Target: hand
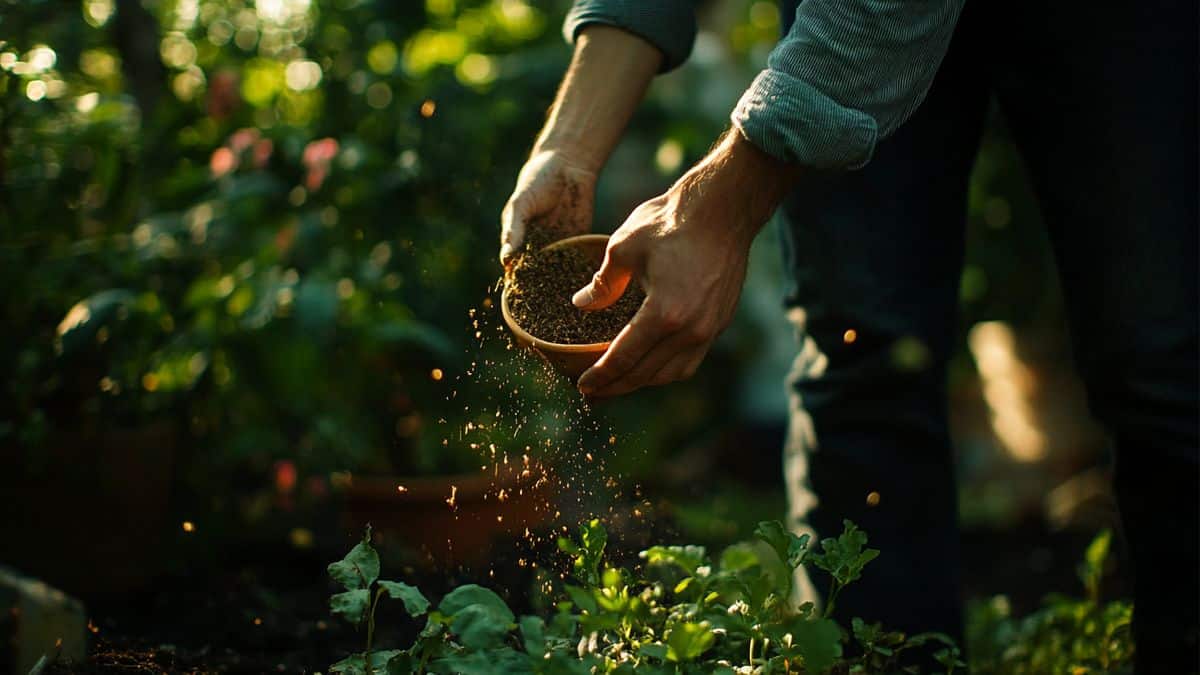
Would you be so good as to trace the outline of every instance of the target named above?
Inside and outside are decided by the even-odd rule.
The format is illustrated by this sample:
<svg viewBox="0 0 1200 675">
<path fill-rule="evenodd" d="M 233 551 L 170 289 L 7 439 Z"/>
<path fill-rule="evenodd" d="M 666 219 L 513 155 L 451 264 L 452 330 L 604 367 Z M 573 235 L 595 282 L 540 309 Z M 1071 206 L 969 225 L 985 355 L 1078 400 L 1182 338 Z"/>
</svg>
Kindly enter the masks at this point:
<svg viewBox="0 0 1200 675">
<path fill-rule="evenodd" d="M 578 387 L 584 395 L 595 398 L 621 395 L 648 385 L 661 385 L 692 376 L 717 336 L 728 326 L 734 315 L 745 276 L 750 244 L 794 180 L 796 170 L 756 149 L 736 131 L 729 133 L 712 153 L 663 194 L 640 205 L 610 239 L 603 264 L 590 283 L 575 294 L 573 304 L 585 310 L 597 310 L 609 306 L 621 296 L 632 279 L 639 281 L 647 297 L 634 318 L 617 336 L 601 359 L 578 379 Z"/>
<path fill-rule="evenodd" d="M 502 225 L 500 259 L 506 266 L 532 235 L 542 245 L 563 238 L 588 232 L 592 222 L 596 173 L 579 163 L 572 161 L 559 151 L 544 150 L 535 153 L 526 163 L 519 174 L 516 187 L 502 212 Z"/>
</svg>

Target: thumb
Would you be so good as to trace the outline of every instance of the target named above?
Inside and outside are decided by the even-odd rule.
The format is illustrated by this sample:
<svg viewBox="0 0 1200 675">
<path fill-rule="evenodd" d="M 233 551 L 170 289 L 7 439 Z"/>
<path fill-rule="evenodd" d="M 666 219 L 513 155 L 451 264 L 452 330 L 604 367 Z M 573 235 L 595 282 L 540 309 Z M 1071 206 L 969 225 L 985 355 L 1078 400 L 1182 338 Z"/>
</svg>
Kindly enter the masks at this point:
<svg viewBox="0 0 1200 675">
<path fill-rule="evenodd" d="M 517 204 L 510 202 L 503 211 L 501 217 L 501 237 L 500 260 L 502 264 L 507 264 L 524 244 L 526 225 L 526 218 L 523 209 L 518 208 Z"/>
<path fill-rule="evenodd" d="M 618 261 L 610 245 L 601 267 L 594 275 L 590 283 L 579 290 L 572 297 L 573 304 L 578 308 L 591 311 L 600 310 L 612 305 L 623 295 L 632 277 L 633 267 L 625 260 Z"/>
</svg>

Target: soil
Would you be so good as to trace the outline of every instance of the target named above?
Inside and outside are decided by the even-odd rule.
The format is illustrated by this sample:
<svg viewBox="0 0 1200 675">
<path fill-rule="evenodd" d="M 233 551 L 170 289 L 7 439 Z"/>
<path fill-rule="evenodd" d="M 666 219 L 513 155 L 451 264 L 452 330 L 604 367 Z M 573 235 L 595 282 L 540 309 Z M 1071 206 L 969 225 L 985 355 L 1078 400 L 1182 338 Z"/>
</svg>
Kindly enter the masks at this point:
<svg viewBox="0 0 1200 675">
<path fill-rule="evenodd" d="M 515 321 L 529 333 L 543 340 L 563 344 L 585 344 L 609 342 L 628 324 L 640 307 L 645 297 L 641 288 L 633 281 L 620 299 L 610 307 L 595 311 L 583 311 L 574 306 L 571 299 L 575 292 L 589 283 L 599 266 L 579 249 L 563 248 L 534 250 L 520 256 L 507 274 L 509 308 Z"/>
</svg>

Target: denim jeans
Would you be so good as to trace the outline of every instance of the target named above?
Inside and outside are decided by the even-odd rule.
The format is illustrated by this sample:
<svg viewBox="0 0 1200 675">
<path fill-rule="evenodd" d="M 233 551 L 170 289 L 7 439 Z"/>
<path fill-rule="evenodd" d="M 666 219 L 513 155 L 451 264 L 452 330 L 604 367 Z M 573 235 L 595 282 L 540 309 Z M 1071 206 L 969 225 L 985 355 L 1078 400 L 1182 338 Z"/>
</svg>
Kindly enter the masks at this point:
<svg viewBox="0 0 1200 675">
<path fill-rule="evenodd" d="M 838 614 L 878 620 L 905 630 L 942 630 L 961 637 L 962 616 L 954 470 L 946 410 L 946 362 L 955 345 L 968 181 L 991 100 L 997 101 L 1025 162 L 1047 226 L 1061 280 L 1075 361 L 1086 386 L 1091 410 L 1115 439 L 1115 491 L 1133 566 L 1139 673 L 1196 671 L 1200 562 L 1200 422 L 1197 167 L 1197 19 L 1195 2 L 1087 3 L 1071 2 L 968 3 L 949 51 L 925 103 L 899 132 L 879 145 L 874 160 L 862 171 L 815 177 L 792 195 L 781 209 L 786 259 L 793 278 L 787 304 L 802 345 L 791 380 L 792 410 L 785 460 L 793 526 L 831 536 L 846 516 L 862 526 L 883 554 L 839 600 Z M 893 350 L 900 340 L 923 344 L 923 362 L 896 362 Z M 866 504 L 869 492 L 881 493 L 878 508 Z M 847 328 L 858 332 L 851 345 L 842 338 Z"/>
</svg>

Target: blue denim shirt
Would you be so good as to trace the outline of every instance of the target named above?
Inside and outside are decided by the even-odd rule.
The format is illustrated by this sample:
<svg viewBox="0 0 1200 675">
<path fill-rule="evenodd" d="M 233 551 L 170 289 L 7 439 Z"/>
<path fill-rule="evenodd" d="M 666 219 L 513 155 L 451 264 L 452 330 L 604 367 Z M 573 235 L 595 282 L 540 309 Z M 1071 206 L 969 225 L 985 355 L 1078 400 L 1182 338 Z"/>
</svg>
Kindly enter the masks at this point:
<svg viewBox="0 0 1200 675">
<path fill-rule="evenodd" d="M 856 169 L 867 164 L 878 141 L 893 132 L 915 111 L 928 89 L 944 55 L 965 0 L 804 0 L 797 9 L 789 30 L 769 55 L 767 68 L 756 77 L 735 108 L 730 119 L 746 138 L 778 159 L 824 169 Z M 649 41 L 664 53 L 664 71 L 677 66 L 689 56 L 696 33 L 695 0 L 576 0 L 565 21 L 564 33 L 571 42 L 587 24 L 600 23 L 623 28 Z"/>
</svg>

